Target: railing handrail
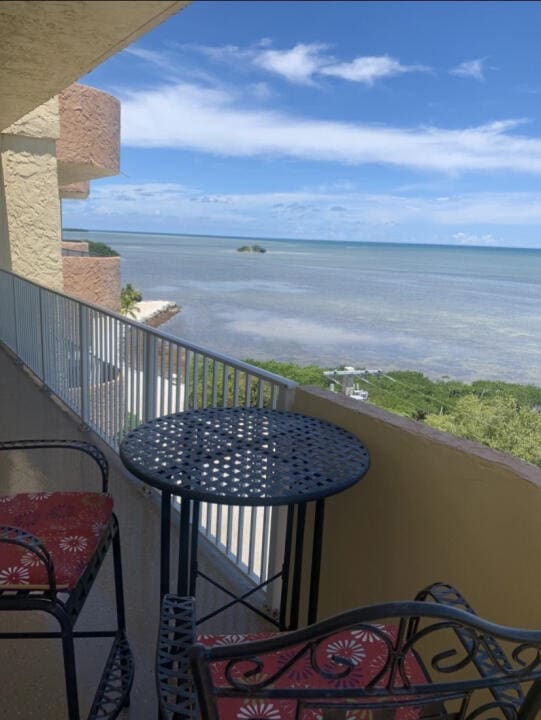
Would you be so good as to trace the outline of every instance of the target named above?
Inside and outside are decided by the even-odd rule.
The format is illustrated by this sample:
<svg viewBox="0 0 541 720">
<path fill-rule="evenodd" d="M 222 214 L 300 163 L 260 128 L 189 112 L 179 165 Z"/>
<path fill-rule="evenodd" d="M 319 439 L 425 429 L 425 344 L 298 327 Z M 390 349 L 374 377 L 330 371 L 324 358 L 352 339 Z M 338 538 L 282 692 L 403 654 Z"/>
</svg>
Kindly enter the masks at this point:
<svg viewBox="0 0 541 720">
<path fill-rule="evenodd" d="M 72 301 L 121 321 L 126 324 L 168 341 L 180 344 L 187 349 L 194 352 L 206 355 L 214 360 L 229 365 L 233 365 L 239 369 L 244 370 L 262 379 L 282 385 L 286 390 L 292 390 L 298 387 L 298 383 L 287 378 L 250 364 L 242 360 L 226 354 L 218 352 L 207 347 L 193 342 L 185 338 L 173 335 L 130 318 L 120 313 L 71 295 L 43 285 L 11 271 L 0 268 L 0 272 L 17 278 L 40 289 Z"/>
<path fill-rule="evenodd" d="M 125 433 L 144 420 L 201 407 L 259 407 L 288 408 L 298 383 L 244 361 L 154 328 L 110 310 L 0 268 L 0 339 L 44 384 L 55 395 L 80 418 L 85 426 L 94 431 L 115 451 Z M 209 540 L 244 573 L 260 582 L 275 574 L 281 563 L 279 547 L 283 539 L 280 511 L 269 508 L 251 508 L 249 512 L 231 510 L 204 504 L 198 526 Z M 272 605 L 275 599 L 269 595 L 267 601 Z"/>
</svg>

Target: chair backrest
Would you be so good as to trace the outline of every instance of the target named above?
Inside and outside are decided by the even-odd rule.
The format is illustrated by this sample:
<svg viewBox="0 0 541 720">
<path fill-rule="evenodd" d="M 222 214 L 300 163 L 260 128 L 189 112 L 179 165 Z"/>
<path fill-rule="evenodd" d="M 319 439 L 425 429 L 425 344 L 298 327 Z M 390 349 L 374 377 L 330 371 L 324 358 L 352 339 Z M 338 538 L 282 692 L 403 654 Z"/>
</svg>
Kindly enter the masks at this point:
<svg viewBox="0 0 541 720">
<path fill-rule="evenodd" d="M 541 707 L 541 632 L 499 626 L 462 610 L 429 602 L 413 601 L 368 606 L 347 612 L 298 631 L 277 634 L 267 639 L 243 644 L 210 647 L 198 642 L 191 650 L 190 660 L 202 716 L 206 720 L 317 720 L 329 717 L 347 720 L 414 720 L 421 718 L 452 718 L 456 720 L 530 719 Z"/>
</svg>

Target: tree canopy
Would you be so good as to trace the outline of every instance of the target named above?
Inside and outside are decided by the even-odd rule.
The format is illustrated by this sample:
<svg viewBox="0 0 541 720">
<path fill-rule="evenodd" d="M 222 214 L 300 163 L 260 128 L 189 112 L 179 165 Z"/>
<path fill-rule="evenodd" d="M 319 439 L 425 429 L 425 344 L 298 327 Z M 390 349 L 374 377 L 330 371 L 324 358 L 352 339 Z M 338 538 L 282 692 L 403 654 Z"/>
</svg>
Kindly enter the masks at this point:
<svg viewBox="0 0 541 720">
<path fill-rule="evenodd" d="M 496 381 L 479 380 L 469 383 L 444 378 L 432 380 L 420 372 L 395 370 L 384 373 L 374 373 L 356 376 L 355 387 L 369 391 L 368 402 L 396 413 L 426 423 L 432 427 L 458 435 L 514 455 L 541 466 L 541 387 Z M 313 385 L 329 389 L 330 382 L 323 372 L 327 369 L 315 365 L 301 366 L 291 363 L 247 360 L 252 364 L 288 378 L 302 385 Z"/>
</svg>

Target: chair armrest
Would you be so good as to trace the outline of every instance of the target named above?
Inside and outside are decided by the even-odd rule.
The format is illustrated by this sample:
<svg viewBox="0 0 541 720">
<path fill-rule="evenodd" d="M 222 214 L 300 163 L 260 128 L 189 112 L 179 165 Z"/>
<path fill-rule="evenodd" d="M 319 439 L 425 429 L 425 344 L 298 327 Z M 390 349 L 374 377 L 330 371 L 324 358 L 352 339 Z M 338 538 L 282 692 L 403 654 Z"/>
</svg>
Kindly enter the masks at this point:
<svg viewBox="0 0 541 720">
<path fill-rule="evenodd" d="M 9 526 L 0 526 L 0 543 L 17 545 L 34 554 L 45 567 L 47 574 L 49 586 L 49 593 L 53 598 L 56 594 L 56 583 L 53 562 L 46 548 L 37 537 L 20 528 Z"/>
<path fill-rule="evenodd" d="M 478 645 L 473 656 L 473 662 L 481 677 L 488 678 L 499 673 L 502 668 L 512 672 L 513 666 L 499 642 L 492 636 L 484 635 L 484 646 Z M 456 588 L 449 584 L 441 582 L 435 582 L 417 593 L 414 600 L 425 601 L 431 601 L 465 611 L 476 616 L 477 614 L 470 604 Z M 502 688 L 495 687 L 490 690 L 497 701 L 506 701 L 518 706 L 524 701 L 524 694 L 519 683 Z M 474 651 L 472 636 L 466 630 L 457 627 L 454 632 L 468 653 Z"/>
<path fill-rule="evenodd" d="M 70 449 L 85 453 L 95 461 L 100 470 L 102 481 L 102 492 L 107 492 L 108 488 L 109 467 L 107 459 L 101 450 L 93 444 L 84 441 L 70 440 L 61 440 L 45 439 L 43 440 L 26 440 L 8 441 L 0 442 L 0 451 L 39 449 Z"/>
<path fill-rule="evenodd" d="M 160 708 L 160 717 L 177 720 L 196 720 L 198 714 L 196 694 L 193 682 L 188 653 L 195 640 L 195 600 L 191 597 L 180 597 L 168 594 L 164 596 L 162 603 L 156 661 L 156 677 Z"/>
</svg>

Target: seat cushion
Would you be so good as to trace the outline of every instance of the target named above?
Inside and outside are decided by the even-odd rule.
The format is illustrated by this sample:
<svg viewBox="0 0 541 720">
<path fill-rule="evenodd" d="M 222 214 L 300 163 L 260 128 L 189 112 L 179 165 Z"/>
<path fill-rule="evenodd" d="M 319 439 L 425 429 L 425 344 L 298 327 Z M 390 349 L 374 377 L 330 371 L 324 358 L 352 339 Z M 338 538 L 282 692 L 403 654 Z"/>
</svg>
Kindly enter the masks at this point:
<svg viewBox="0 0 541 720">
<path fill-rule="evenodd" d="M 322 698 L 324 691 L 331 688 L 364 687 L 374 678 L 376 687 L 383 687 L 388 681 L 388 671 L 379 676 L 388 659 L 388 649 L 382 634 L 392 643 L 396 637 L 396 627 L 389 624 L 374 625 L 375 632 L 366 627 L 338 632 L 319 643 L 315 656 L 315 663 L 310 662 L 310 653 L 305 652 L 295 661 L 295 654 L 301 650 L 303 645 L 290 646 L 271 655 L 262 656 L 264 665 L 260 673 L 243 681 L 260 680 L 265 676 L 271 677 L 281 668 L 285 668 L 272 683 L 272 687 L 303 688 L 322 688 Z M 242 699 L 220 698 L 218 702 L 220 720 L 295 720 L 297 700 L 246 698 Z M 396 708 L 376 709 L 351 709 L 344 714 L 347 720 L 415 720 L 423 715 L 422 707 L 411 705 L 400 705 L 405 700 L 397 694 L 393 699 L 396 703 Z M 236 644 L 273 637 L 275 633 L 214 635 L 199 635 L 197 641 L 207 646 Z M 423 685 L 427 683 L 427 677 L 415 653 L 410 650 L 404 657 L 405 674 L 411 685 Z M 219 687 L 231 687 L 225 676 L 226 662 L 214 662 L 211 667 L 213 683 Z M 322 720 L 321 708 L 305 709 L 298 716 L 304 720 Z M 238 670 L 233 671 L 233 677 L 241 677 L 241 673 L 250 669 L 254 666 L 245 662 L 238 664 Z M 402 687 L 401 680 L 395 679 L 395 686 Z M 314 665 L 319 666 L 321 672 L 317 672 Z"/>
<path fill-rule="evenodd" d="M 39 538 L 53 560 L 57 588 L 66 591 L 73 589 L 93 555 L 100 539 L 111 518 L 113 507 L 112 496 L 102 493 L 74 492 L 40 492 L 18 494 L 10 496 L 0 496 L 0 525 L 17 527 Z M 0 589 L 45 589 L 49 586 L 45 567 L 35 554 L 19 546 L 0 542 Z"/>
</svg>

